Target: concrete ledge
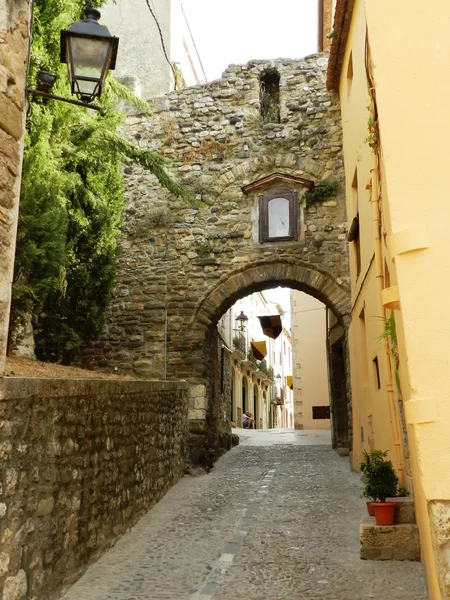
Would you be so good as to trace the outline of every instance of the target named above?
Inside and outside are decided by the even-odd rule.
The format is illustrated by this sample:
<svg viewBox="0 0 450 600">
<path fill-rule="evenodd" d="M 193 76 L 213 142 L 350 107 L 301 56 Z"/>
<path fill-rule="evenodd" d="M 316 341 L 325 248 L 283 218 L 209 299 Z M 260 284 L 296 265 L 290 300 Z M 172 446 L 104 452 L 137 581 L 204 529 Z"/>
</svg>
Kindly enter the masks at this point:
<svg viewBox="0 0 450 600">
<path fill-rule="evenodd" d="M 368 515 L 364 515 L 360 524 L 360 557 L 364 560 L 401 560 L 420 561 L 420 548 L 419 535 L 417 525 L 410 523 L 399 524 L 392 526 L 377 526 L 375 523 L 375 518 Z"/>
</svg>

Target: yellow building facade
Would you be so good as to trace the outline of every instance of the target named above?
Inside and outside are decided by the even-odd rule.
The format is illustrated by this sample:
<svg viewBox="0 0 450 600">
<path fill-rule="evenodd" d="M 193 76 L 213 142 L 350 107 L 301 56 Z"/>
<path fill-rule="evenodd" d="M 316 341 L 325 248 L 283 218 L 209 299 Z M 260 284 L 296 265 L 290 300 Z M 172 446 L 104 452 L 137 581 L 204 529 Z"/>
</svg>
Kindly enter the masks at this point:
<svg viewBox="0 0 450 600">
<path fill-rule="evenodd" d="M 339 92 L 342 114 L 352 290 L 352 314 L 349 336 L 354 431 L 353 464 L 357 468 L 363 450 L 374 447 L 389 451 L 402 484 L 414 494 L 422 551 L 431 599 L 450 598 L 450 324 L 446 304 L 450 289 L 450 199 L 446 177 L 448 170 L 448 138 L 450 131 L 450 4 L 442 0 L 415 4 L 414 11 L 406 0 L 368 0 L 338 1 L 335 11 L 327 86 Z"/>
</svg>

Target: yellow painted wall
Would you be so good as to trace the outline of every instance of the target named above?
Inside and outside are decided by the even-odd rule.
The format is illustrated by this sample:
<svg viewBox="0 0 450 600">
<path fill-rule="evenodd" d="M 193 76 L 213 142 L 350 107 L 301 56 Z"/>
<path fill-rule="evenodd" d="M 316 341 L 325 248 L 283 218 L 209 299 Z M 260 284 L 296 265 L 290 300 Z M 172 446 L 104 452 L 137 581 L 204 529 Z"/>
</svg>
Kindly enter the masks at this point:
<svg viewBox="0 0 450 600">
<path fill-rule="evenodd" d="M 352 292 L 352 319 L 349 331 L 349 345 L 350 349 L 354 439 L 353 446 L 353 465 L 358 468 L 364 449 L 377 448 L 388 451 L 403 484 L 403 453 L 396 443 L 396 421 L 392 403 L 392 381 L 387 344 L 379 338 L 384 328 L 383 318 L 386 314 L 382 307 L 375 253 L 375 245 L 370 184 L 372 180 L 373 157 L 371 147 L 367 144 L 369 112 L 367 108 L 370 104 L 365 67 L 365 19 L 364 2 L 356 1 L 354 9 L 353 18 L 343 65 L 339 91 L 341 100 L 344 141 L 347 212 L 349 222 L 359 213 L 360 272 L 357 274 L 356 242 L 349 243 L 349 251 Z"/>
<path fill-rule="evenodd" d="M 358 462 L 360 452 L 366 442 L 359 443 L 359 430 L 371 412 L 375 447 L 389 449 L 395 464 L 400 465 L 404 483 L 412 481 L 421 540 L 422 558 L 426 567 L 430 600 L 449 597 L 444 590 L 449 571 L 444 548 L 433 544 L 430 529 L 430 501 L 450 502 L 450 368 L 450 327 L 447 304 L 450 293 L 450 200 L 448 177 L 450 118 L 450 6 L 447 0 L 435 0 L 431 3 L 417 3 L 412 10 L 407 0 L 356 0 L 340 81 L 348 210 L 349 222 L 355 214 L 353 181 L 355 169 L 358 173 L 358 190 L 361 231 L 361 275 L 356 278 L 354 257 L 350 243 L 353 311 L 350 332 L 351 373 L 354 417 L 354 464 Z M 382 307 L 382 288 L 398 286 L 399 310 L 395 310 L 399 356 L 399 372 L 407 425 L 411 468 L 403 464 L 399 415 L 395 401 L 395 388 L 388 385 L 392 362 L 382 343 L 376 341 L 379 325 L 371 316 L 391 314 Z M 367 27 L 379 120 L 380 209 L 382 228 L 378 256 L 371 197 L 378 182 L 375 157 L 366 143 L 369 99 L 364 62 L 366 23 Z M 375 391 L 371 359 L 377 353 L 381 378 L 387 382 L 386 389 Z M 366 345 L 362 342 L 360 313 L 363 308 L 366 318 Z M 444 541 L 449 539 L 443 523 L 432 522 Z M 347 67 L 351 51 L 354 75 Z M 436 570 L 437 553 L 441 553 L 440 570 Z"/>
<path fill-rule="evenodd" d="M 448 154 L 450 123 L 450 40 L 448 32 L 450 21 L 450 4 L 443 0 L 417 4 L 412 12 L 407 0 L 366 0 L 370 44 L 374 63 L 380 123 L 381 148 L 385 159 L 385 183 L 391 220 L 388 241 L 394 260 L 401 305 L 398 321 L 403 325 L 400 340 L 401 381 L 409 430 L 414 485 L 424 558 L 426 562 L 431 598 L 441 598 L 434 573 L 434 560 L 429 529 L 428 503 L 433 500 L 450 501 L 450 368 L 450 326 L 447 306 L 450 289 L 450 212 L 448 174 Z M 387 18 L 390 23 L 401 23 L 401 44 L 397 27 L 386 27 Z"/>
</svg>

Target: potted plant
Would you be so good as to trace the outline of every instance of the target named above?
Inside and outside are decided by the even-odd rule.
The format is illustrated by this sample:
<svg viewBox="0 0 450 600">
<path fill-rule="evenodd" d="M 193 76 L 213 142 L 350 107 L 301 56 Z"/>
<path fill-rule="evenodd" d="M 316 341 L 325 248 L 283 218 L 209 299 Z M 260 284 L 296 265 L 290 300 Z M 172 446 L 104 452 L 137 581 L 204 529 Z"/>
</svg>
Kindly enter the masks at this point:
<svg viewBox="0 0 450 600">
<path fill-rule="evenodd" d="M 371 500 L 371 507 L 368 506 L 369 514 L 371 508 L 375 517 L 377 525 L 394 525 L 394 519 L 396 502 L 386 502 L 386 498 L 396 496 L 398 489 L 398 479 L 391 461 L 386 459 L 388 452 L 374 449 L 369 452 L 364 451 L 364 455 L 360 467 L 363 474 L 363 481 L 365 485 L 362 495 Z"/>
</svg>

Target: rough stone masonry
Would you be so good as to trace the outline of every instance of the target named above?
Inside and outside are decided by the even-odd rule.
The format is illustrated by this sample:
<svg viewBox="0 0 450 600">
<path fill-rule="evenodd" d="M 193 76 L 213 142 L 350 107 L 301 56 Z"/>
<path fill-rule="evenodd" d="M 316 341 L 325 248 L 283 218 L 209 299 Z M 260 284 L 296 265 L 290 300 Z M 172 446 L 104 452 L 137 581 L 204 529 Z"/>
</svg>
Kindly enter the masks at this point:
<svg viewBox="0 0 450 600">
<path fill-rule="evenodd" d="M 252 61 L 245 65 L 231 65 L 220 80 L 172 93 L 156 101 L 153 117 L 131 115 L 126 122 L 124 133 L 140 145 L 157 150 L 169 159 L 168 168 L 200 203 L 197 207 L 174 197 L 160 187 L 155 177 L 140 168 L 124 168 L 127 203 L 116 292 L 107 315 L 107 323 L 101 343 L 87 349 L 83 361 L 93 368 L 96 364 L 148 377 L 198 380 L 207 377 L 212 355 L 210 341 L 217 320 L 240 297 L 257 290 L 283 284 L 309 292 L 325 302 L 342 321 L 348 313 L 349 290 L 341 126 L 338 98 L 325 87 L 327 55 L 316 54 L 301 60 Z M 260 243 L 258 236 L 258 193 L 244 194 L 241 187 L 276 173 L 307 179 L 315 183 L 325 180 L 342 183 L 340 192 L 321 203 L 306 206 L 304 189 L 298 189 L 301 233 L 298 241 Z M 267 109 L 267 90 L 271 81 L 279 76 L 279 82 Z"/>
<path fill-rule="evenodd" d="M 50 599 L 57 598 L 62 587 L 76 580 L 84 569 L 145 513 L 182 477 L 189 465 L 187 409 L 196 403 L 202 387 L 180 382 L 125 381 L 109 379 L 68 380 L 5 378 L 0 395 L 0 561 L 0 596 L 3 600 Z"/>
</svg>

